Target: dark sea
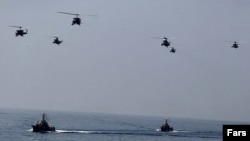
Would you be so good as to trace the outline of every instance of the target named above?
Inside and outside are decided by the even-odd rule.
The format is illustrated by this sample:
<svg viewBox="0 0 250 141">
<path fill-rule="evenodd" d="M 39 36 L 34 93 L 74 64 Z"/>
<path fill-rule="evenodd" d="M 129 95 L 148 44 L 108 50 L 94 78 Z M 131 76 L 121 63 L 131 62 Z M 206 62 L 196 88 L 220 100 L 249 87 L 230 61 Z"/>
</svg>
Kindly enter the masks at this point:
<svg viewBox="0 0 250 141">
<path fill-rule="evenodd" d="M 174 132 L 160 132 L 159 127 L 165 122 L 165 118 L 161 117 L 134 116 L 126 115 L 104 114 L 87 113 L 67 112 L 43 111 L 28 110 L 0 109 L 0 141 L 222 141 L 222 125 L 227 123 L 220 121 L 215 121 L 191 119 L 171 118 L 169 120 L 169 124 L 174 128 Z M 41 119 L 41 114 L 44 112 L 48 115 L 48 123 L 56 127 L 56 132 L 40 133 L 32 132 L 31 125 L 36 123 L 36 121 Z"/>
</svg>

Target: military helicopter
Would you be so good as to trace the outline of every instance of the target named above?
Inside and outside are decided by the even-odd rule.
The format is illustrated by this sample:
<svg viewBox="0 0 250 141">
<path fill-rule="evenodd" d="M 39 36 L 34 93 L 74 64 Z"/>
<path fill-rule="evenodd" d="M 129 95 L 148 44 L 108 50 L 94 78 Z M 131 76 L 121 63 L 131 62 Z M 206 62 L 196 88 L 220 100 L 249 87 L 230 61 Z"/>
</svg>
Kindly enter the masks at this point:
<svg viewBox="0 0 250 141">
<path fill-rule="evenodd" d="M 163 37 L 164 38 L 160 37 L 153 37 L 151 38 L 158 39 L 164 39 L 162 42 L 161 46 L 169 47 L 171 44 L 171 42 L 167 40 L 169 39 L 173 39 L 175 38 L 171 38 Z"/>
<path fill-rule="evenodd" d="M 239 48 L 239 43 L 248 43 L 244 41 L 239 42 L 235 41 L 226 41 L 229 42 L 233 42 L 233 45 L 231 47 L 236 49 Z"/>
<path fill-rule="evenodd" d="M 63 41 L 64 40 L 59 40 L 59 38 L 57 37 L 53 37 L 55 38 L 53 42 L 55 44 L 60 45 Z"/>
<path fill-rule="evenodd" d="M 165 37 L 162 39 L 164 39 L 161 45 L 162 46 L 164 46 L 169 47 L 171 42 L 167 40 L 169 39 Z"/>
<path fill-rule="evenodd" d="M 59 37 L 55 36 L 44 36 L 50 38 L 54 38 L 53 42 L 51 43 L 59 45 L 63 42 L 63 40 L 59 40 Z"/>
<path fill-rule="evenodd" d="M 56 12 L 58 13 L 71 15 L 75 15 L 77 17 L 73 18 L 72 25 L 76 25 L 75 24 L 80 26 L 81 24 L 81 18 L 79 18 L 80 14 L 69 13 L 65 12 Z M 98 16 L 96 15 L 84 15 L 87 16 Z"/>
<path fill-rule="evenodd" d="M 175 53 L 176 51 L 176 50 L 173 46 L 170 51 L 171 53 Z"/>
<path fill-rule="evenodd" d="M 24 37 L 22 36 L 28 33 L 28 30 L 26 28 L 25 31 L 21 29 L 23 28 L 20 26 L 8 26 L 11 27 L 19 28 L 20 29 L 16 30 L 16 34 L 15 32 L 17 38 L 17 36 L 21 36 Z"/>
<path fill-rule="evenodd" d="M 234 48 L 238 48 L 239 47 L 237 42 L 235 40 L 233 44 L 231 47 Z"/>
</svg>

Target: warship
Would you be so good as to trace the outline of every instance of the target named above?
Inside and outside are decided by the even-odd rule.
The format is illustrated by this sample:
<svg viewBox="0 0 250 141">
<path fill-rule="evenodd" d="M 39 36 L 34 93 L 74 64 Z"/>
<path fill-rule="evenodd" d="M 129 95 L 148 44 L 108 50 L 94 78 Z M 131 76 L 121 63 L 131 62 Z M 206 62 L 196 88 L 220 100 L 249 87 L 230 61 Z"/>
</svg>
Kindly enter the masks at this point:
<svg viewBox="0 0 250 141">
<path fill-rule="evenodd" d="M 166 119 L 165 125 L 164 123 L 161 127 L 160 126 L 161 131 L 166 132 L 173 131 L 173 127 L 171 127 L 168 123 L 168 119 Z"/>
<path fill-rule="evenodd" d="M 55 131 L 56 130 L 54 126 L 49 126 L 48 122 L 47 121 L 47 116 L 44 112 L 42 115 L 42 119 L 37 121 L 37 123 L 33 125 L 32 124 L 33 132 L 44 132 Z"/>
</svg>

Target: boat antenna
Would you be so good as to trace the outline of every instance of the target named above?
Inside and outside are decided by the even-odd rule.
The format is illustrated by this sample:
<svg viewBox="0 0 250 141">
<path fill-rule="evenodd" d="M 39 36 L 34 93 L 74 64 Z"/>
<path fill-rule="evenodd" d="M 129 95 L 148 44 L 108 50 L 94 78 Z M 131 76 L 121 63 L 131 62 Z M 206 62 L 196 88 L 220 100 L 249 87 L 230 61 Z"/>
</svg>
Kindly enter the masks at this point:
<svg viewBox="0 0 250 141">
<path fill-rule="evenodd" d="M 46 121 L 47 120 L 47 116 L 44 112 L 42 115 L 42 121 Z"/>
</svg>

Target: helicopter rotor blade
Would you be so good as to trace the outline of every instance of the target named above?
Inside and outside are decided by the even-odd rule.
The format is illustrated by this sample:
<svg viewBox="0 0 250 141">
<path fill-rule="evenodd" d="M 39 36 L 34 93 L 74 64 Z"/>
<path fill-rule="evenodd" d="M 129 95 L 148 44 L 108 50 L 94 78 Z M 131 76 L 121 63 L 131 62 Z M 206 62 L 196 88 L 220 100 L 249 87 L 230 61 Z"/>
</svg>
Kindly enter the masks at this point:
<svg viewBox="0 0 250 141">
<path fill-rule="evenodd" d="M 52 38 L 59 38 L 56 36 L 45 36 L 43 37 Z"/>
<path fill-rule="evenodd" d="M 246 41 L 239 41 L 239 43 L 244 44 L 249 43 Z"/>
<path fill-rule="evenodd" d="M 240 44 L 244 43 L 243 44 L 248 43 L 248 41 L 225 41 L 227 42 L 231 42 L 232 43 L 236 42 L 237 43 L 242 43 Z"/>
<path fill-rule="evenodd" d="M 157 39 L 163 39 L 165 38 L 159 37 L 152 37 L 150 38 Z"/>
<path fill-rule="evenodd" d="M 52 36 L 43 36 L 47 38 L 52 38 Z"/>
<path fill-rule="evenodd" d="M 159 39 L 165 39 L 166 38 L 172 40 L 177 39 L 174 37 L 169 38 L 165 37 L 152 37 L 150 38 Z"/>
<path fill-rule="evenodd" d="M 99 15 L 82 15 L 84 16 L 88 16 L 95 17 L 99 17 Z"/>
<path fill-rule="evenodd" d="M 70 13 L 64 12 L 56 12 L 58 13 L 65 14 L 78 16 L 79 14 Z"/>
<path fill-rule="evenodd" d="M 9 26 L 9 27 L 22 28 L 21 26 Z"/>
</svg>

